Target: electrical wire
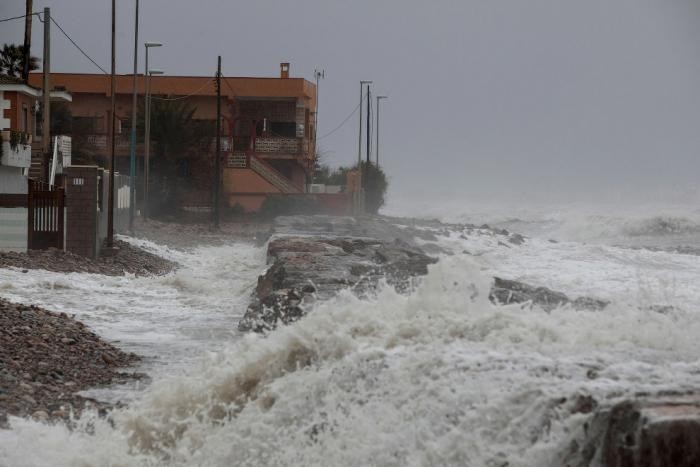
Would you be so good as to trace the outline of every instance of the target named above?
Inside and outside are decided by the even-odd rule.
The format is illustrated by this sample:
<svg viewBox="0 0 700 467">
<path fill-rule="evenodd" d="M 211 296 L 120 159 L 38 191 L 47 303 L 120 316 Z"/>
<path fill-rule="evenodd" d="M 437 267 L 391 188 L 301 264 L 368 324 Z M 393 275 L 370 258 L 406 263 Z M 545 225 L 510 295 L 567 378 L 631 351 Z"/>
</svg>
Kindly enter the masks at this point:
<svg viewBox="0 0 700 467">
<path fill-rule="evenodd" d="M 235 92 L 229 83 L 227 78 L 223 75 L 221 75 L 221 77 L 224 82 L 228 87 L 232 94 L 235 96 L 236 93 Z"/>
<path fill-rule="evenodd" d="M 63 34 L 82 54 L 91 62 L 105 74 L 110 74 L 103 68 L 94 60 L 71 38 L 54 18 L 52 15 L 50 19 L 58 28 Z"/>
<path fill-rule="evenodd" d="M 329 132 L 317 138 L 317 141 L 325 138 L 331 135 L 344 126 L 357 111 L 360 107 L 361 103 L 354 108 L 354 109 L 338 126 Z"/>
<path fill-rule="evenodd" d="M 28 15 L 27 14 L 10 18 L 0 19 L 0 23 L 13 20 L 25 18 L 28 16 L 30 16 L 35 15 L 39 16 L 41 14 L 38 12 L 33 12 L 35 13 L 31 13 Z"/>
<path fill-rule="evenodd" d="M 210 82 L 206 81 L 200 88 L 193 92 L 187 95 L 170 98 L 159 97 L 151 95 L 150 98 L 152 99 L 164 101 L 176 101 L 185 99 L 199 94 L 201 90 L 205 88 L 206 86 L 210 84 Z"/>
</svg>

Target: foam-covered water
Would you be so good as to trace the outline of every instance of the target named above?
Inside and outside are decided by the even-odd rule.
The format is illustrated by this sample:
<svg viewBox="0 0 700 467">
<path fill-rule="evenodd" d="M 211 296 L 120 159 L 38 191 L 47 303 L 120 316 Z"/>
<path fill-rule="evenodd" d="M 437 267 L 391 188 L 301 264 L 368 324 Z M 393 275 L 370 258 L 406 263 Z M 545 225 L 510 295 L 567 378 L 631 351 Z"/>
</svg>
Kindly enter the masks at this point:
<svg viewBox="0 0 700 467">
<path fill-rule="evenodd" d="M 237 321 L 244 312 L 256 278 L 264 266 L 265 250 L 243 243 L 220 247 L 201 247 L 188 252 L 173 250 L 141 239 L 124 238 L 140 247 L 181 264 L 179 269 L 168 275 L 156 277 L 137 277 L 130 275 L 113 277 L 96 274 L 72 273 L 67 274 L 40 270 L 31 270 L 26 273 L 14 268 L 0 269 L 0 295 L 12 301 L 38 305 L 57 312 L 65 312 L 88 324 L 93 330 L 110 341 L 117 342 L 122 349 L 135 352 L 146 357 L 138 370 L 154 375 L 162 371 L 168 373 L 186 368 L 206 349 L 213 350 L 236 335 Z M 108 398 L 129 396 L 130 392 L 117 387 L 115 391 L 95 391 L 90 394 Z"/>
<path fill-rule="evenodd" d="M 212 327 L 231 329 L 257 273 L 265 266 L 262 250 L 249 247 L 203 248 L 193 254 L 173 252 L 186 267 L 174 275 L 156 279 L 80 277 L 96 283 L 88 289 L 52 288 L 66 298 L 58 304 L 80 307 L 79 317 L 131 349 L 158 353 L 167 339 L 157 333 L 142 340 L 129 338 L 122 317 L 140 320 L 157 303 L 152 287 L 162 287 L 165 328 L 140 324 L 150 332 L 173 335 L 186 343 L 188 356 L 176 372 L 154 370 L 153 384 L 136 394 L 128 407 L 114 412 L 110 420 L 85 419 L 74 430 L 11 418 L 12 429 L 0 432 L 0 465 L 15 466 L 249 465 L 388 466 L 422 465 L 519 466 L 561 465 L 559 456 L 573 437 L 581 437 L 588 416 L 574 411 L 575 397 L 586 394 L 609 404 L 639 392 L 700 388 L 700 280 L 699 256 L 570 241 L 551 243 L 545 238 L 532 238 L 522 245 L 509 244 L 489 231 L 454 231 L 439 236 L 436 242 L 445 252 L 412 294 L 403 296 L 386 287 L 362 301 L 348 292 L 319 305 L 305 318 L 266 336 L 205 334 Z M 493 274 L 555 288 L 571 295 L 595 295 L 613 302 L 603 311 L 580 311 L 564 308 L 549 312 L 517 306 L 495 306 L 486 299 Z M 28 281 L 1 292 L 5 296 L 51 305 L 47 274 L 0 271 L 1 277 Z M 138 284 L 131 306 L 142 311 L 133 315 L 105 299 L 107 310 L 89 312 L 85 297 L 95 304 L 112 295 Z M 170 306 L 195 309 L 188 327 L 203 332 L 191 334 L 174 319 L 181 314 L 164 310 Z M 673 304 L 664 314 L 653 311 L 652 305 Z M 20 292 L 22 284 L 34 286 L 34 291 Z"/>
<path fill-rule="evenodd" d="M 553 202 L 549 204 L 510 204 L 506 203 L 492 204 L 453 198 L 447 198 L 440 202 L 417 201 L 406 198 L 395 200 L 385 212 L 391 215 L 438 219 L 444 222 L 486 224 L 545 239 L 637 247 L 648 247 L 671 250 L 680 247 L 687 247 L 700 255 L 700 209 L 697 204 L 612 204 L 607 205 L 593 204 L 566 204 Z"/>
</svg>

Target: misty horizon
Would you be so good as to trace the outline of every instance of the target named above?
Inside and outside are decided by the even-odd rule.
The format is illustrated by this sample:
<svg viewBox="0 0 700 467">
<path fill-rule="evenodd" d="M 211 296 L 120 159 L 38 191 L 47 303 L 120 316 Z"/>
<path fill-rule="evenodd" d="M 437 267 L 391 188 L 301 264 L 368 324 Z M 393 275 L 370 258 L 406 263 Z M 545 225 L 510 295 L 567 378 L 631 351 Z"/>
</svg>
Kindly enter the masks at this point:
<svg viewBox="0 0 700 467">
<path fill-rule="evenodd" d="M 697 200 L 696 174 L 700 168 L 700 92 L 700 6 L 693 2 L 607 1 L 453 2 L 380 2 L 266 1 L 237 6 L 224 2 L 206 2 L 205 6 L 157 0 L 141 2 L 140 41 L 157 40 L 166 44 L 151 54 L 151 65 L 174 75 L 213 75 L 219 53 L 225 76 L 278 76 L 279 61 L 291 61 L 291 75 L 313 81 L 313 69 L 324 69 L 327 77 L 320 82 L 318 137 L 337 127 L 358 104 L 360 79 L 373 79 L 372 93 L 390 96 L 381 106 L 381 163 L 391 179 L 389 199 L 415 196 L 421 198 L 461 197 L 548 202 L 670 199 L 675 202 Z M 50 5 L 54 17 L 80 46 L 106 70 L 109 63 L 109 2 L 64 1 L 34 1 L 35 12 Z M 351 165 L 357 158 L 357 115 L 318 144 L 332 166 Z M 133 2 L 119 2 L 117 24 L 117 73 L 131 74 L 133 47 Z M 100 72 L 54 28 L 52 32 L 52 72 Z M 0 32 L 1 43 L 22 43 L 23 21 L 4 22 Z M 24 14 L 24 2 L 16 1 L 0 5 L 0 18 Z M 42 23 L 34 19 L 32 53 L 41 58 Z M 141 46 L 138 70 L 144 70 Z"/>
</svg>

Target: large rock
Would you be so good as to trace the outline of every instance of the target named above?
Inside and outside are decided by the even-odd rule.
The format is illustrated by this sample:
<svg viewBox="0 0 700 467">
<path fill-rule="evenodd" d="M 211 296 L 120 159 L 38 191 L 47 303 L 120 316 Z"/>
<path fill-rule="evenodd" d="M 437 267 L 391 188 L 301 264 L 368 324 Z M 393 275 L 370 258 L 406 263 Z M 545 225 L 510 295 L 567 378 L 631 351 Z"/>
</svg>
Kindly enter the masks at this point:
<svg viewBox="0 0 700 467">
<path fill-rule="evenodd" d="M 573 300 L 563 293 L 554 291 L 545 287 L 536 287 L 518 281 L 499 278 L 495 276 L 494 281 L 489 297 L 492 302 L 499 304 L 524 303 L 528 303 L 539 306 L 546 311 L 550 311 L 560 306 L 569 305 L 576 309 L 587 309 L 600 310 L 606 307 L 610 303 L 606 301 L 589 297 L 580 297 Z"/>
<path fill-rule="evenodd" d="M 414 277 L 427 274 L 427 266 L 437 260 L 426 255 L 415 245 L 409 243 L 412 239 L 411 235 L 385 221 L 368 219 L 360 220 L 344 217 L 315 216 L 279 217 L 274 228 L 274 233 L 268 244 L 268 270 L 259 279 L 253 299 L 244 317 L 239 324 L 239 329 L 261 331 L 274 328 L 278 323 L 287 324 L 303 316 L 309 305 L 316 300 L 329 298 L 342 289 L 348 288 L 361 295 L 373 289 L 383 279 L 400 291 L 408 291 Z"/>
<path fill-rule="evenodd" d="M 693 467 L 700 466 L 700 397 L 681 397 L 638 401 L 622 403 L 612 409 L 603 446 L 602 459 L 605 467 Z"/>
<path fill-rule="evenodd" d="M 700 466 L 700 395 L 670 395 L 640 396 L 617 404 L 597 407 L 590 419 L 584 425 L 584 429 L 578 438 L 574 436 L 558 460 L 557 464 L 573 467 L 691 467 Z"/>
</svg>

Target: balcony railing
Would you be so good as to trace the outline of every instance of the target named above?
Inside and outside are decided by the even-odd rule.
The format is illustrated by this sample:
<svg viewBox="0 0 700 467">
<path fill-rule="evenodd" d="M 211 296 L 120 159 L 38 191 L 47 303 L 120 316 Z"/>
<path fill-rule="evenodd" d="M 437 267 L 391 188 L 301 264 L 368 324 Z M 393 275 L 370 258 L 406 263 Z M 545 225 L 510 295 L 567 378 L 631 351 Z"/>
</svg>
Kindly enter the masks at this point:
<svg viewBox="0 0 700 467">
<path fill-rule="evenodd" d="M 108 135 L 102 134 L 87 135 L 87 140 L 88 144 L 92 145 L 98 149 L 104 149 L 108 148 L 108 144 L 109 140 Z M 130 138 L 128 135 L 118 134 L 115 139 L 115 146 L 118 148 L 128 148 L 130 144 Z"/>
<path fill-rule="evenodd" d="M 309 150 L 309 144 L 307 138 L 289 138 L 262 136 L 255 139 L 255 152 L 263 154 L 289 154 L 297 156 L 308 154 Z"/>
</svg>

